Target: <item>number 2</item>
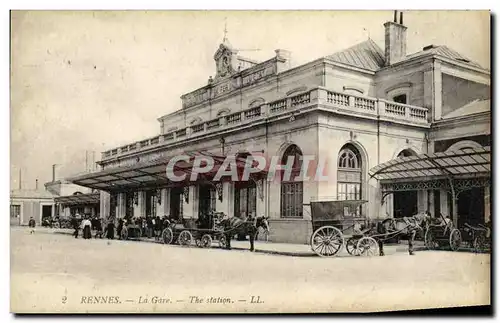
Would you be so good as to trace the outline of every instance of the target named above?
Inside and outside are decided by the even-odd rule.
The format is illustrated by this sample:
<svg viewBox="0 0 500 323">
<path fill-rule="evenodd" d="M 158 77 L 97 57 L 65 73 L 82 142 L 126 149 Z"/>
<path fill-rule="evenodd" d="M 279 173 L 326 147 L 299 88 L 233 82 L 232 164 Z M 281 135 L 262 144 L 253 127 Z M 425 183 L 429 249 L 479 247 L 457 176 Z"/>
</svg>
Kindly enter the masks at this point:
<svg viewBox="0 0 500 323">
<path fill-rule="evenodd" d="M 67 298 L 68 297 L 64 296 L 62 298 L 62 303 L 65 304 L 66 304 L 67 300 Z"/>
</svg>

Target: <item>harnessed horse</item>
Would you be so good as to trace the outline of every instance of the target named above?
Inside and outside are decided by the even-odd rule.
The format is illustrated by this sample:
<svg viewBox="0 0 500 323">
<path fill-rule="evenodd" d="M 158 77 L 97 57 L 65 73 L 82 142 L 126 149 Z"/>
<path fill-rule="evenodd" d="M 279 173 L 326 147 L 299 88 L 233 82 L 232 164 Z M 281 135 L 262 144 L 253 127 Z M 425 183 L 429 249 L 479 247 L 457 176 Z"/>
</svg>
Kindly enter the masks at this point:
<svg viewBox="0 0 500 323">
<path fill-rule="evenodd" d="M 231 250 L 231 238 L 238 234 L 245 235 L 249 235 L 250 245 L 250 251 L 254 251 L 254 243 L 257 232 L 259 227 L 263 227 L 264 229 L 269 230 L 268 218 L 263 216 L 250 219 L 242 219 L 235 217 L 229 218 L 225 218 L 219 223 L 219 227 L 223 229 L 226 240 L 226 249 Z"/>
<path fill-rule="evenodd" d="M 389 236 L 392 237 L 406 236 L 408 239 L 408 251 L 410 255 L 414 255 L 413 244 L 416 234 L 420 230 L 424 230 L 426 222 L 430 221 L 430 216 L 428 212 L 421 212 L 410 217 L 396 218 L 389 218 L 384 220 L 377 225 L 377 233 L 385 237 L 381 237 L 376 239 L 378 243 L 380 256 L 384 256 L 383 246 L 385 241 Z"/>
</svg>

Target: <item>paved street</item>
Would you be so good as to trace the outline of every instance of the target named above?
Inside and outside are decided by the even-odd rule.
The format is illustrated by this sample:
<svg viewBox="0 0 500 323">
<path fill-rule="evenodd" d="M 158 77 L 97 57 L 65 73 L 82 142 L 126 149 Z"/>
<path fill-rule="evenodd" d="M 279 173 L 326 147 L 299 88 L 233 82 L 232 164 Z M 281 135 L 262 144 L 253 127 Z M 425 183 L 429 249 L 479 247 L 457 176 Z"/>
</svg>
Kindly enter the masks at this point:
<svg viewBox="0 0 500 323">
<path fill-rule="evenodd" d="M 329 259 L 312 256 L 308 246 L 291 245 L 280 247 L 276 244 L 257 242 L 256 247 L 262 251 L 254 253 L 240 249 L 228 251 L 217 248 L 202 249 L 143 242 L 75 239 L 68 234 L 57 234 L 48 229 L 38 229 L 34 235 L 30 235 L 27 228 L 12 228 L 11 236 L 11 310 L 22 312 L 196 312 L 225 312 L 246 311 L 250 312 L 361 311 L 408 309 L 432 307 L 489 304 L 490 255 L 460 252 L 434 251 L 422 251 L 413 256 L 408 256 L 405 246 L 387 248 L 387 256 L 367 258 L 342 255 Z M 248 249 L 248 242 L 234 242 L 234 246 Z M 275 251 L 284 250 L 275 254 L 261 250 Z M 282 254 L 297 252 L 295 256 Z"/>
</svg>

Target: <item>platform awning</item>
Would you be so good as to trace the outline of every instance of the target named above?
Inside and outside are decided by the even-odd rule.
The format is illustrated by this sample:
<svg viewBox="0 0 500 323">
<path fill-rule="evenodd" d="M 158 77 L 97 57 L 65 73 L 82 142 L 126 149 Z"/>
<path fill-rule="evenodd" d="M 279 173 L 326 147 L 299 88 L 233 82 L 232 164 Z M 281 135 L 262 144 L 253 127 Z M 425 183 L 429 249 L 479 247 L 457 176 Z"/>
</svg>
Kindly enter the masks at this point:
<svg viewBox="0 0 500 323">
<path fill-rule="evenodd" d="M 459 179 L 475 177 L 489 177 L 491 173 L 491 148 L 488 146 L 477 148 L 467 148 L 456 151 L 442 152 L 412 156 L 398 158 L 379 165 L 370 170 L 370 177 L 374 177 L 382 182 L 420 181 L 434 179 Z"/>
<path fill-rule="evenodd" d="M 61 204 L 67 206 L 88 205 L 95 204 L 99 204 L 100 202 L 100 193 L 91 193 L 89 194 L 80 194 L 65 196 L 58 197 L 54 198 L 55 203 Z"/>
<path fill-rule="evenodd" d="M 205 156 L 214 158 L 215 165 L 212 172 L 197 175 L 198 181 L 208 181 L 212 180 L 225 157 L 204 152 L 193 153 L 189 154 L 190 160 L 179 161 L 175 163 L 173 171 L 176 176 L 181 176 L 186 175 L 186 180 L 181 182 L 171 180 L 167 177 L 166 168 L 169 162 L 173 157 L 166 157 L 146 162 L 138 162 L 133 165 L 117 167 L 73 177 L 68 179 L 71 182 L 78 185 L 106 191 L 117 191 L 176 186 L 185 186 L 190 180 L 195 156 Z M 241 160 L 237 160 L 238 169 L 244 167 L 245 163 Z M 226 180 L 230 180 L 229 176 Z M 265 172 L 264 169 L 261 174 Z"/>
</svg>

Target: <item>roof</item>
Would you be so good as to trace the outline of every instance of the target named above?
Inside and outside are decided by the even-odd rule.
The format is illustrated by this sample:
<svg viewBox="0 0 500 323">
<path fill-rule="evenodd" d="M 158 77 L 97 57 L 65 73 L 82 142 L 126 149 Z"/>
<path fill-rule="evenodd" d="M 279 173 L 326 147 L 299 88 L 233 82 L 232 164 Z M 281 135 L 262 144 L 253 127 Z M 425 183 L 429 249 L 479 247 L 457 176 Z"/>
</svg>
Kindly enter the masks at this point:
<svg viewBox="0 0 500 323">
<path fill-rule="evenodd" d="M 336 62 L 360 68 L 372 71 L 376 71 L 384 66 L 384 52 L 371 38 L 365 41 L 355 45 L 346 49 L 325 57 Z"/>
<path fill-rule="evenodd" d="M 490 99 L 486 100 L 477 99 L 459 108 L 454 110 L 443 116 L 443 119 L 447 119 L 466 116 L 469 115 L 485 112 L 490 112 L 491 103 Z"/>
<path fill-rule="evenodd" d="M 369 39 L 344 50 L 335 53 L 325 57 L 336 62 L 372 71 L 377 71 L 385 66 L 385 56 L 384 51 L 371 39 Z M 430 55 L 437 55 L 463 63 L 475 67 L 484 69 L 479 63 L 472 61 L 458 52 L 444 45 L 428 45 L 421 51 L 407 55 L 402 61 L 406 61 L 415 58 Z"/>
<path fill-rule="evenodd" d="M 422 154 L 414 156 L 404 157 L 397 158 L 377 166 L 370 170 L 370 176 L 378 179 L 382 181 L 390 181 L 399 180 L 414 181 L 432 178 L 456 178 L 490 176 L 491 172 L 491 148 L 488 146 L 476 148 L 466 148 L 456 151 L 439 152 L 430 154 Z"/>
<path fill-rule="evenodd" d="M 11 198 L 34 199 L 51 199 L 55 196 L 54 195 L 48 191 L 44 190 L 28 189 L 18 189 L 14 190 L 11 190 L 10 195 Z"/>
<path fill-rule="evenodd" d="M 118 191 L 126 189 L 149 188 L 184 185 L 190 180 L 195 156 L 203 156 L 212 157 L 214 160 L 212 171 L 205 173 L 198 173 L 197 180 L 212 180 L 226 156 L 219 156 L 205 152 L 198 152 L 190 155 L 190 160 L 178 160 L 169 171 L 173 172 L 176 176 L 181 176 L 186 175 L 184 180 L 174 181 L 167 176 L 167 166 L 174 156 L 163 157 L 147 162 L 139 162 L 133 165 L 110 168 L 98 172 L 88 173 L 67 179 L 75 184 L 82 186 L 101 190 L 114 191 Z M 245 160 L 241 158 L 237 160 L 237 167 L 240 169 L 245 166 Z M 266 170 L 261 170 L 258 174 L 263 174 Z M 221 180 L 228 180 L 222 176 Z"/>
<path fill-rule="evenodd" d="M 58 197 L 54 198 L 54 201 L 61 204 L 66 205 L 82 205 L 95 204 L 100 203 L 100 193 L 92 193 L 88 194 L 80 194 L 65 196 Z"/>
<path fill-rule="evenodd" d="M 451 59 L 470 65 L 474 67 L 483 68 L 479 63 L 472 61 L 468 58 L 456 51 L 444 45 L 430 45 L 423 48 L 423 50 L 406 56 L 405 60 L 407 60 L 418 57 L 426 55 L 438 55 L 447 58 Z"/>
</svg>

